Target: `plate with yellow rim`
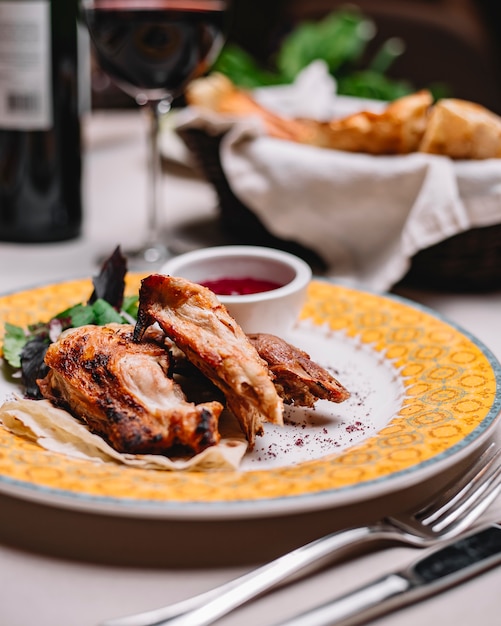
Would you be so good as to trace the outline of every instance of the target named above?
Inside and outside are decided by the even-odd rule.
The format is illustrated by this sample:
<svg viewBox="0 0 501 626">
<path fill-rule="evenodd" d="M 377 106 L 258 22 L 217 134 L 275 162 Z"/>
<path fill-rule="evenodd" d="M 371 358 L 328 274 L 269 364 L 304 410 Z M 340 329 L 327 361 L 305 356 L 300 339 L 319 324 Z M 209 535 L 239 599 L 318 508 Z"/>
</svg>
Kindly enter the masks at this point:
<svg viewBox="0 0 501 626">
<path fill-rule="evenodd" d="M 246 454 L 238 471 L 166 471 L 132 468 L 113 463 L 98 463 L 51 452 L 0 427 L 0 492 L 55 506 L 106 514 L 173 519 L 237 519 L 303 512 L 346 505 L 411 486 L 449 468 L 486 441 L 501 411 L 501 366 L 488 349 L 475 338 L 428 309 L 398 297 L 364 292 L 316 278 L 309 286 L 308 297 L 296 325 L 283 337 L 310 354 L 313 359 L 328 369 L 351 391 L 350 399 L 339 405 L 320 401 L 314 409 L 286 408 L 284 427 L 268 426 L 253 451 Z M 93 289 L 90 278 L 48 285 L 0 297 L 0 343 L 5 321 L 24 326 L 50 317 L 67 306 L 86 300 Z M 0 379 L 0 402 L 22 389 L 4 367 Z M 137 293 L 140 276 L 127 276 L 127 293 Z"/>
</svg>

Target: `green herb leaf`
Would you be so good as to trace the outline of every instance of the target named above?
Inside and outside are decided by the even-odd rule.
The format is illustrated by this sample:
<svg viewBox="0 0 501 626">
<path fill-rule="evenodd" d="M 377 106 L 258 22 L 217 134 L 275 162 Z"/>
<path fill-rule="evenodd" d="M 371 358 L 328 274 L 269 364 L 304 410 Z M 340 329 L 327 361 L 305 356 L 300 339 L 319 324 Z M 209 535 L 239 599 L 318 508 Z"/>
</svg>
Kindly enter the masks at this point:
<svg viewBox="0 0 501 626">
<path fill-rule="evenodd" d="M 3 342 L 3 355 L 5 359 L 12 367 L 17 368 L 21 367 L 21 352 L 28 340 L 28 338 L 23 328 L 17 326 L 9 323 L 5 323 L 5 334 Z"/>
<path fill-rule="evenodd" d="M 276 85 L 285 82 L 285 78 L 278 73 L 261 68 L 257 62 L 245 51 L 235 44 L 227 44 L 223 49 L 220 55 L 211 70 L 225 75 L 235 84 L 247 89 L 251 89 L 262 86 Z"/>
<path fill-rule="evenodd" d="M 137 319 L 138 310 L 139 296 L 137 295 L 128 296 L 124 297 L 123 306 L 122 308 L 124 312 L 130 316 L 135 320 Z"/>
<path fill-rule="evenodd" d="M 291 83 L 303 69 L 316 60 L 323 60 L 336 80 L 338 94 L 364 98 L 391 101 L 415 91 L 415 87 L 411 82 L 391 78 L 386 74 L 394 61 L 405 53 L 405 42 L 398 37 L 392 37 L 383 42 L 372 58 L 368 59 L 368 45 L 376 33 L 376 23 L 355 6 L 333 11 L 319 21 L 307 21 L 297 24 L 283 40 L 275 55 L 269 58 L 266 69 L 260 66 L 248 53 L 231 43 L 225 46 L 213 69 L 227 75 L 233 83 L 239 87 L 250 89 L 262 86 Z M 428 85 L 435 99 L 453 96 L 447 85 Z"/>
<path fill-rule="evenodd" d="M 411 93 L 413 89 L 409 82 L 391 80 L 384 76 L 370 70 L 364 71 L 356 72 L 351 75 L 339 79 L 338 84 L 338 92 L 341 94 L 355 96 L 363 98 L 384 100 L 391 101 Z"/>
<path fill-rule="evenodd" d="M 63 320 L 67 318 L 69 322 L 67 327 L 78 327 L 89 324 L 93 324 L 95 319 L 95 314 L 92 305 L 77 304 L 58 314 L 57 319 Z"/>
<path fill-rule="evenodd" d="M 319 22 L 305 22 L 299 25 L 295 29 L 283 42 L 277 57 L 277 66 L 284 75 L 291 80 L 303 69 L 315 60 L 320 59 L 326 62 L 331 73 L 335 75 L 347 64 L 353 64 L 359 60 L 368 42 L 374 35 L 375 29 L 373 23 L 357 11 L 344 10 L 332 13 Z"/>
<path fill-rule="evenodd" d="M 124 321 L 122 317 L 116 310 L 116 309 L 103 299 L 98 299 L 92 304 L 92 309 L 94 313 L 95 324 L 100 325 L 105 325 L 111 323 L 123 323 Z"/>
</svg>

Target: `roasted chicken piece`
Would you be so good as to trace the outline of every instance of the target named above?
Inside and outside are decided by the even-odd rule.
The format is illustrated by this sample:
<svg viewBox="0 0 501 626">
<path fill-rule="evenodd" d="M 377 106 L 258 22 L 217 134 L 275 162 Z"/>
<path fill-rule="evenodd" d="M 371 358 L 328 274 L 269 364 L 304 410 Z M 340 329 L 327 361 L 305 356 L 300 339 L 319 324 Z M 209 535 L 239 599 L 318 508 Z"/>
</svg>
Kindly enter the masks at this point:
<svg viewBox="0 0 501 626">
<path fill-rule="evenodd" d="M 249 339 L 256 349 L 258 353 L 268 364 L 270 370 L 274 376 L 274 383 L 279 394 L 285 403 L 299 406 L 312 407 L 319 398 L 339 403 L 347 399 L 350 395 L 349 391 L 326 370 L 312 360 L 307 353 L 276 336 L 262 333 L 249 335 Z"/>
<path fill-rule="evenodd" d="M 133 342 L 133 325 L 111 324 L 107 326 L 84 326 L 64 332 L 56 343 L 51 344 L 44 359 L 50 370 L 47 376 L 37 382 L 43 396 L 85 422 L 92 432 L 100 435 L 119 452 L 168 454 L 177 445 L 196 453 L 219 442 L 218 421 L 223 406 L 216 401 L 197 404 L 187 402 L 180 386 L 169 375 L 169 355 L 165 347 L 157 342 L 157 334 L 145 335 L 141 343 Z"/>
<path fill-rule="evenodd" d="M 350 397 L 350 392 L 328 371 L 317 363 L 305 352 L 275 335 L 260 333 L 247 335 L 250 341 L 256 349 L 259 355 L 267 364 L 278 394 L 286 404 L 299 406 L 312 407 L 318 398 L 338 403 L 342 402 Z M 183 352 L 175 347 L 172 369 L 173 372 L 194 381 L 194 386 L 204 388 L 206 384 L 203 379 L 210 383 L 203 375 L 186 357 Z"/>
<path fill-rule="evenodd" d="M 160 275 L 151 275 L 143 280 L 140 288 L 138 319 L 134 334 L 135 341 L 140 341 L 151 324 L 157 322 L 165 333 L 184 353 L 189 360 L 224 393 L 228 407 L 238 419 L 252 449 L 256 434 L 261 434 L 263 422 L 283 424 L 283 403 L 276 390 L 266 363 L 262 360 L 237 322 L 231 317 L 212 291 L 183 278 Z"/>
</svg>

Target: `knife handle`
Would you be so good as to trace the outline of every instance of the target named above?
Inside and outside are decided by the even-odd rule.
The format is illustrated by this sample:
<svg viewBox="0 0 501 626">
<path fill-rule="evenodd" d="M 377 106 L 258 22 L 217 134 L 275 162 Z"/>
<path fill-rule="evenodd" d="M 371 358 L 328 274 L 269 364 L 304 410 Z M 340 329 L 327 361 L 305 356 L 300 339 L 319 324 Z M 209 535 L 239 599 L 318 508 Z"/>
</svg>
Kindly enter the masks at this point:
<svg viewBox="0 0 501 626">
<path fill-rule="evenodd" d="M 279 626 L 349 626 L 438 592 L 474 576 L 501 563 L 501 524 L 492 524 L 455 540 L 442 544 L 400 572 L 393 572 L 358 589 L 282 623 Z"/>
<path fill-rule="evenodd" d="M 357 623 L 363 618 L 369 618 L 375 609 L 381 609 L 381 605 L 406 592 L 412 587 L 412 583 L 406 578 L 397 573 L 393 573 L 376 580 L 365 586 L 361 587 L 355 591 L 342 596 L 335 600 L 319 606 L 287 621 L 283 622 L 278 626 L 326 626 L 333 624 L 347 626 L 351 623 L 351 618 L 356 618 Z"/>
</svg>

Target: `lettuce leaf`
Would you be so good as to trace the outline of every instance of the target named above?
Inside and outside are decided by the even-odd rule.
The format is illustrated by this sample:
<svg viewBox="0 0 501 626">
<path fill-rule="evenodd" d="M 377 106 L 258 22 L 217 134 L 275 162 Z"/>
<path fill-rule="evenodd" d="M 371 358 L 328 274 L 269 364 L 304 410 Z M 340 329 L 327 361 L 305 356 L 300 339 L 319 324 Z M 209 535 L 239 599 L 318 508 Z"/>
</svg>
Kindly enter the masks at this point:
<svg viewBox="0 0 501 626">
<path fill-rule="evenodd" d="M 28 336 L 25 332 L 23 328 L 9 323 L 5 323 L 5 334 L 3 342 L 3 355 L 5 359 L 13 368 L 21 368 L 21 361 L 20 356 L 23 349 L 28 340 Z"/>
</svg>

